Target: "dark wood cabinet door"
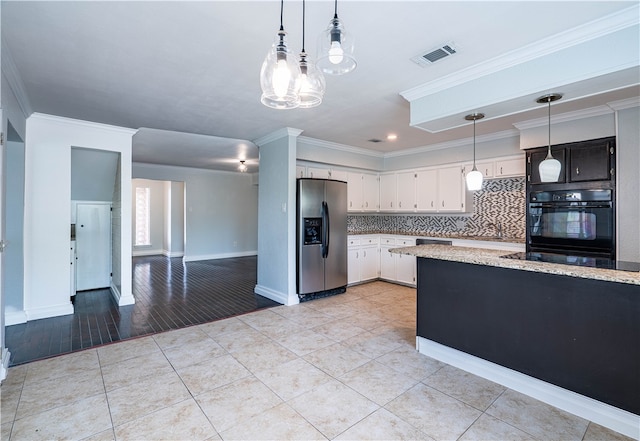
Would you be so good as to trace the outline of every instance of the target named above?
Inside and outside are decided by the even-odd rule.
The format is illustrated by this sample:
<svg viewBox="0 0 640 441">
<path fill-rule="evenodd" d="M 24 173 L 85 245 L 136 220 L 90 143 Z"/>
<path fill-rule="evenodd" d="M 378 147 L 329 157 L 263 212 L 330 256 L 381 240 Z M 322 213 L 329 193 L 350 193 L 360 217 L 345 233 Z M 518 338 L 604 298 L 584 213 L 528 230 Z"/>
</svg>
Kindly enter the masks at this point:
<svg viewBox="0 0 640 441">
<path fill-rule="evenodd" d="M 530 184 L 540 184 L 542 183 L 539 172 L 539 164 L 547 157 L 548 147 L 531 149 L 527 154 L 528 178 Z M 561 163 L 561 169 L 559 177 L 555 182 L 562 183 L 566 182 L 565 175 L 565 148 L 554 148 L 552 145 L 552 156 Z"/>
<path fill-rule="evenodd" d="M 594 143 L 586 143 L 582 145 L 571 147 L 569 150 L 569 180 L 572 182 L 579 182 L 601 180 L 611 180 L 611 154 L 610 150 L 611 146 L 608 141 Z"/>
</svg>

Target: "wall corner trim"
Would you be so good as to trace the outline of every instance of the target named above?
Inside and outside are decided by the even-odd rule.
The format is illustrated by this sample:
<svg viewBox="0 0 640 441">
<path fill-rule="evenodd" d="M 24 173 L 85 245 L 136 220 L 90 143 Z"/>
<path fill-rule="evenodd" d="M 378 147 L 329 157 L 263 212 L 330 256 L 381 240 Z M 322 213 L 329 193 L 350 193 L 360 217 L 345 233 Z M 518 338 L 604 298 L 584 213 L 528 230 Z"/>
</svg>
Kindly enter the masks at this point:
<svg viewBox="0 0 640 441">
<path fill-rule="evenodd" d="M 261 295 L 284 305 L 289 306 L 300 303 L 296 294 L 296 299 L 294 300 L 286 293 L 275 290 L 262 285 L 256 285 L 254 289 L 254 293 Z"/>
<path fill-rule="evenodd" d="M 296 137 L 300 135 L 303 131 L 303 130 L 293 128 L 285 127 L 252 141 L 255 144 L 260 147 L 273 141 L 283 138 L 291 136 Z"/>
<path fill-rule="evenodd" d="M 111 283 L 110 288 L 112 295 L 118 306 L 122 306 L 131 305 L 135 304 L 135 298 L 131 295 L 122 295 L 120 291 L 117 286 Z"/>
</svg>

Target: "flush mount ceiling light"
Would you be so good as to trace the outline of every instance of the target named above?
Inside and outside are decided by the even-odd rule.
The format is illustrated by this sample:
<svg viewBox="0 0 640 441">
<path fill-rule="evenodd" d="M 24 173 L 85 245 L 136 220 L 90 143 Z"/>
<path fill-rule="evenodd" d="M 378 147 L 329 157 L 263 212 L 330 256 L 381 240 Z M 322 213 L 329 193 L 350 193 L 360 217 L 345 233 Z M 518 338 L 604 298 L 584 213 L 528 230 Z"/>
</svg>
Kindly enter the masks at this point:
<svg viewBox="0 0 640 441">
<path fill-rule="evenodd" d="M 240 164 L 238 168 L 240 172 L 246 172 L 247 168 L 247 166 L 245 164 L 245 160 L 240 160 Z"/>
<path fill-rule="evenodd" d="M 265 106 L 276 109 L 290 109 L 298 107 L 300 104 L 299 89 L 300 91 L 300 68 L 287 46 L 285 41 L 286 33 L 283 26 L 283 4 L 284 0 L 281 0 L 280 27 L 275 41 L 267 55 L 262 65 L 260 76 L 260 80 L 262 91 L 261 101 Z"/>
<path fill-rule="evenodd" d="M 317 66 L 325 73 L 335 75 L 340 75 L 345 74 L 355 69 L 357 63 L 353 55 L 354 47 L 353 38 L 346 31 L 337 13 L 337 0 L 335 0 L 335 10 L 333 19 L 329 23 L 327 29 L 319 36 L 318 47 Z"/>
<path fill-rule="evenodd" d="M 468 191 L 476 191 L 481 189 L 483 181 L 483 176 L 481 172 L 477 170 L 476 165 L 475 157 L 476 143 L 476 120 L 484 118 L 486 116 L 482 113 L 474 113 L 466 116 L 464 120 L 473 121 L 473 167 L 471 172 L 466 175 L 466 183 Z"/>
<path fill-rule="evenodd" d="M 541 182 L 557 182 L 561 171 L 561 164 L 557 159 L 553 158 L 551 151 L 551 102 L 561 99 L 563 95 L 556 93 L 552 93 L 540 97 L 535 101 L 538 103 L 548 103 L 548 152 L 546 157 L 539 165 L 539 173 Z"/>
<path fill-rule="evenodd" d="M 298 107 L 305 108 L 315 107 L 321 104 L 325 90 L 325 79 L 322 73 L 311 60 L 307 59 L 307 55 L 305 51 L 305 0 L 303 0 L 303 12 L 302 35 L 302 49 L 300 55 L 300 60 L 301 82 L 299 94 L 300 103 Z"/>
</svg>

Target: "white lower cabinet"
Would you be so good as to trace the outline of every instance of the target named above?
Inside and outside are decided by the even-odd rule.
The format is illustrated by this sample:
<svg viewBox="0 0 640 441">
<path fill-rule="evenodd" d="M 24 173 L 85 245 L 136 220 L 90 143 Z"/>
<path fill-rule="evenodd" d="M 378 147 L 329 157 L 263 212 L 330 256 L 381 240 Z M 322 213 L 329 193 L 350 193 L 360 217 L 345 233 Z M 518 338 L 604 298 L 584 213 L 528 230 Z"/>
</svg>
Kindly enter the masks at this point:
<svg viewBox="0 0 640 441">
<path fill-rule="evenodd" d="M 379 242 L 377 236 L 364 236 L 358 239 L 350 237 L 348 240 L 348 284 L 351 284 L 376 279 L 379 277 Z"/>
<path fill-rule="evenodd" d="M 381 237 L 380 254 L 380 278 L 389 281 L 402 283 L 415 286 L 416 282 L 416 258 L 413 256 L 389 253 L 389 249 L 415 245 L 415 238 L 385 236 Z"/>
</svg>

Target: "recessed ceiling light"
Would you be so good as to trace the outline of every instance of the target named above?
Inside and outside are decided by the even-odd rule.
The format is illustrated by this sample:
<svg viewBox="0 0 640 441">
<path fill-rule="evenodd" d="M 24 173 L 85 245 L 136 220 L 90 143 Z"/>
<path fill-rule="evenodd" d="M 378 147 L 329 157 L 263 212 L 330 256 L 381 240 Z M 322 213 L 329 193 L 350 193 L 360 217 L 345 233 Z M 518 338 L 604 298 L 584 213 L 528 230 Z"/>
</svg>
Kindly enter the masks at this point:
<svg viewBox="0 0 640 441">
<path fill-rule="evenodd" d="M 397 134 L 395 134 L 391 133 L 393 134 L 388 134 L 387 136 L 387 140 L 388 140 L 392 141 L 397 139 Z"/>
</svg>

